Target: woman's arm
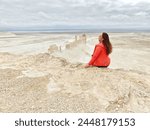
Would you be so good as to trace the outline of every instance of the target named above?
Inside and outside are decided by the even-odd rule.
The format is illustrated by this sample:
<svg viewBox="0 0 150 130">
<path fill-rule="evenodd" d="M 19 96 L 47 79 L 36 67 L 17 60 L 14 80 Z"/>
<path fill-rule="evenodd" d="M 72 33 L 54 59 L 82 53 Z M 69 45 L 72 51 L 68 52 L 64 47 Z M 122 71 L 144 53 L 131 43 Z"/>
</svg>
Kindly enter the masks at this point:
<svg viewBox="0 0 150 130">
<path fill-rule="evenodd" d="M 96 46 L 94 50 L 94 52 L 90 61 L 88 64 L 89 65 L 93 65 L 93 64 L 100 54 L 101 52 L 101 47 L 100 46 Z"/>
</svg>

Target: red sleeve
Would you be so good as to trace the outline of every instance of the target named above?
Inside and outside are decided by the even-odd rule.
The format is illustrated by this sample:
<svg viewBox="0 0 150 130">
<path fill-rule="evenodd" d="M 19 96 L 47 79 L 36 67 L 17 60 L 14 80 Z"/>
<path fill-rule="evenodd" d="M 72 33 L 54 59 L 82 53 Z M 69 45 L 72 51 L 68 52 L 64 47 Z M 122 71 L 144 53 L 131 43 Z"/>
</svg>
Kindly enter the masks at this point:
<svg viewBox="0 0 150 130">
<path fill-rule="evenodd" d="M 88 64 L 90 65 L 94 65 L 93 64 L 97 58 L 100 54 L 101 50 L 101 47 L 100 46 L 96 46 L 94 50 L 94 52 L 90 61 Z"/>
</svg>

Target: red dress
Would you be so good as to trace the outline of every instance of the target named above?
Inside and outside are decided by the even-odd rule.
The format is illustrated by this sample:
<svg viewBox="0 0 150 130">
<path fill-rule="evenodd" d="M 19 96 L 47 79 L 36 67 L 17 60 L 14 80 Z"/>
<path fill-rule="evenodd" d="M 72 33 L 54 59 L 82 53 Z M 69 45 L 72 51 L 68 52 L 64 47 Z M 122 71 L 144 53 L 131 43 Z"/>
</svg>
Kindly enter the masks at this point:
<svg viewBox="0 0 150 130">
<path fill-rule="evenodd" d="M 106 47 L 102 44 L 104 43 L 100 43 L 96 45 L 91 59 L 89 63 L 87 64 L 94 66 L 105 66 L 103 67 L 108 66 L 109 66 L 110 62 L 110 59 L 107 53 L 106 52 Z"/>
</svg>

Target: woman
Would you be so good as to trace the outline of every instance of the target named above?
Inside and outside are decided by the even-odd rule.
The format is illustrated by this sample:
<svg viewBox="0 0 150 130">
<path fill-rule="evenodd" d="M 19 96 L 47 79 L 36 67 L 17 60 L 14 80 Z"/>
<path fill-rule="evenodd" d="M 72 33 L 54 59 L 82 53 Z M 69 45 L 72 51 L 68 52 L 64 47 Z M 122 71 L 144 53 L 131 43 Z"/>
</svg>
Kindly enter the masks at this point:
<svg viewBox="0 0 150 130">
<path fill-rule="evenodd" d="M 112 51 L 112 46 L 109 40 L 109 37 L 107 33 L 103 32 L 102 35 L 99 36 L 99 42 L 95 47 L 92 57 L 90 61 L 85 67 L 85 68 L 93 66 L 100 67 L 108 67 L 110 63 L 110 60 L 109 55 Z"/>
</svg>

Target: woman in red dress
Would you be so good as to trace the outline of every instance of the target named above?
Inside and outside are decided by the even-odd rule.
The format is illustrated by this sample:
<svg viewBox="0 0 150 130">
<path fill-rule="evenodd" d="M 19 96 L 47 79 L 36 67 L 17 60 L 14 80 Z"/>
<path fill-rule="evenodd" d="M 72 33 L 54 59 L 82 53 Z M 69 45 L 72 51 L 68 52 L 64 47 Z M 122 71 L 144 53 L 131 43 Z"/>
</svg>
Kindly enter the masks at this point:
<svg viewBox="0 0 150 130">
<path fill-rule="evenodd" d="M 85 66 L 86 68 L 89 67 L 93 66 L 100 67 L 108 67 L 110 63 L 110 60 L 109 55 L 112 51 L 112 46 L 110 42 L 109 37 L 107 33 L 103 32 L 99 37 L 99 42 L 95 47 L 92 57 L 89 63 L 85 65 L 87 66 Z"/>
</svg>

